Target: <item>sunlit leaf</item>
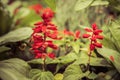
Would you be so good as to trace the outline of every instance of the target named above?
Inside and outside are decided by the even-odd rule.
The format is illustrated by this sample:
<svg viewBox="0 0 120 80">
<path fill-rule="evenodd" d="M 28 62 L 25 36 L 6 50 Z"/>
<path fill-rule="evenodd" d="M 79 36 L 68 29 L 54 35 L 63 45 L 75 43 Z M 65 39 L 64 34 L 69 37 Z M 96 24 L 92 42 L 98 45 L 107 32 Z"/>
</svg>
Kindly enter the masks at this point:
<svg viewBox="0 0 120 80">
<path fill-rule="evenodd" d="M 101 55 L 112 62 L 115 67 L 118 71 L 120 74 L 120 64 L 119 63 L 120 59 L 120 55 L 117 51 L 103 47 L 102 49 L 97 49 L 100 55 Z M 111 60 L 110 56 L 114 57 L 113 58 L 113 60 Z"/>
<path fill-rule="evenodd" d="M 0 61 L 0 78 L 4 80 L 30 80 L 28 77 L 28 73 L 30 69 L 30 67 L 25 61 L 15 58 L 14 59 L 4 60 L 5 61 Z"/>
<path fill-rule="evenodd" d="M 33 80 L 54 80 L 54 77 L 52 73 L 48 71 L 45 72 L 38 69 L 33 69 L 30 71 L 30 75 L 29 75 L 32 79 Z"/>
<path fill-rule="evenodd" d="M 10 42 L 15 42 L 27 39 L 28 38 L 29 38 L 32 33 L 33 32 L 31 28 L 27 27 L 23 27 L 25 28 L 20 28 L 16 30 L 12 31 L 5 35 L 1 37 L 0 38 L 0 45 Z"/>
<path fill-rule="evenodd" d="M 79 0 L 76 2 L 75 9 L 76 11 L 84 9 L 88 7 L 94 0 Z"/>
</svg>

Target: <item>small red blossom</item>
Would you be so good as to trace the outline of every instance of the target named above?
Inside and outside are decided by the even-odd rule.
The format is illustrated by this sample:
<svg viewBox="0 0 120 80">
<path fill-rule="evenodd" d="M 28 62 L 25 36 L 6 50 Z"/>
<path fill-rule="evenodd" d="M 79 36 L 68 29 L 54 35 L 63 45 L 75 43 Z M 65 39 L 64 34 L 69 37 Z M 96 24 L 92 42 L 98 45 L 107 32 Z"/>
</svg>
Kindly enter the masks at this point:
<svg viewBox="0 0 120 80">
<path fill-rule="evenodd" d="M 53 53 L 49 53 L 47 54 L 50 58 L 54 59 L 55 58 L 55 54 Z"/>
<path fill-rule="evenodd" d="M 83 38 L 88 38 L 92 35 L 89 34 L 83 34 Z"/>
<path fill-rule="evenodd" d="M 110 60 L 114 62 L 114 57 L 112 56 L 110 56 Z"/>
<path fill-rule="evenodd" d="M 92 29 L 91 28 L 85 28 L 85 30 L 87 33 L 83 34 L 83 38 L 89 38 L 90 39 L 90 51 L 93 51 L 95 49 L 95 47 L 102 48 L 102 44 L 101 43 L 98 43 L 97 39 L 99 39 L 102 40 L 104 37 L 102 35 L 99 34 L 102 33 L 102 30 L 98 29 L 97 25 L 95 23 L 94 24 L 92 24 Z M 88 33 L 90 33 L 88 34 Z"/>
<path fill-rule="evenodd" d="M 38 14 L 40 14 L 40 12 L 43 8 L 40 4 L 36 4 L 28 7 L 33 10 Z"/>
<path fill-rule="evenodd" d="M 80 37 L 80 32 L 81 31 L 77 30 L 75 32 L 75 39 L 81 38 Z"/>
<path fill-rule="evenodd" d="M 42 19 L 48 22 L 51 21 L 52 17 L 53 19 L 54 13 L 50 8 L 46 8 L 44 9 L 43 9 L 41 17 L 42 17 Z"/>
<path fill-rule="evenodd" d="M 80 31 L 78 30 L 74 31 L 76 32 L 74 33 L 71 31 L 69 31 L 65 29 L 66 30 L 63 30 L 64 35 L 73 36 L 75 39 L 76 40 L 80 38 Z"/>
</svg>

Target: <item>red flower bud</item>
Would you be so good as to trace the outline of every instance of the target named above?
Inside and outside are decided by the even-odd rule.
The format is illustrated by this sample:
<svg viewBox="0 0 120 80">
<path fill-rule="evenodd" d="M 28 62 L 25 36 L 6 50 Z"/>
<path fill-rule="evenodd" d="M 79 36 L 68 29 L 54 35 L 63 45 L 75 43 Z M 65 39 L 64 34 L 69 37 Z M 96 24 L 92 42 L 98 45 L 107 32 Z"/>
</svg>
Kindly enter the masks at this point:
<svg viewBox="0 0 120 80">
<path fill-rule="evenodd" d="M 92 29 L 89 28 L 85 28 L 85 31 L 90 32 L 92 32 Z"/>
<path fill-rule="evenodd" d="M 40 4 L 36 4 L 28 7 L 33 10 L 38 14 L 40 13 L 40 10 L 42 10 L 42 6 Z"/>
<path fill-rule="evenodd" d="M 94 36 L 98 39 L 101 39 L 101 41 L 104 37 L 101 35 L 98 35 Z"/>
<path fill-rule="evenodd" d="M 92 35 L 89 34 L 83 34 L 83 38 L 88 38 Z"/>
<path fill-rule="evenodd" d="M 95 48 L 95 45 L 91 44 L 90 45 L 90 49 L 92 52 Z"/>
<path fill-rule="evenodd" d="M 97 29 L 97 25 L 95 24 L 96 23 L 92 24 L 92 29 L 95 30 Z"/>
<path fill-rule="evenodd" d="M 100 43 L 94 43 L 95 46 L 99 48 L 102 48 L 102 44 Z"/>
<path fill-rule="evenodd" d="M 78 29 L 75 33 L 75 37 L 76 39 L 80 38 L 80 31 Z"/>
<path fill-rule="evenodd" d="M 55 54 L 53 53 L 49 53 L 47 54 L 50 58 L 54 59 L 55 58 Z"/>
</svg>

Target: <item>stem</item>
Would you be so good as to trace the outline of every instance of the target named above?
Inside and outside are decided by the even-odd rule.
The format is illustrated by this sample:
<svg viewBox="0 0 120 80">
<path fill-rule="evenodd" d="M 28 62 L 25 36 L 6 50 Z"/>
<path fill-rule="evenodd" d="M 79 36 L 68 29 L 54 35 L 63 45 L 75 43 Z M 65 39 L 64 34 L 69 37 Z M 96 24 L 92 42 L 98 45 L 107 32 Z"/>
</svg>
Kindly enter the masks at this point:
<svg viewBox="0 0 120 80">
<path fill-rule="evenodd" d="M 46 71 L 46 65 L 45 60 L 47 59 L 43 59 L 43 63 L 42 67 L 43 71 Z"/>
</svg>

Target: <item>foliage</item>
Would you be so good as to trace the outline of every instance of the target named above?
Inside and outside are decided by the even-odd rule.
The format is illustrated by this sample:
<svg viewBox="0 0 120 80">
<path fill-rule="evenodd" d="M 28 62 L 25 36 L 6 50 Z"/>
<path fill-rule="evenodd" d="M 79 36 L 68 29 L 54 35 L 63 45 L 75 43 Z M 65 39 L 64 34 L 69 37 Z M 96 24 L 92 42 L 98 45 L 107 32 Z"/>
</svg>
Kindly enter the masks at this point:
<svg viewBox="0 0 120 80">
<path fill-rule="evenodd" d="M 119 62 L 120 56 L 120 36 L 119 38 L 120 30 L 119 32 L 120 26 L 120 17 L 119 19 L 120 11 L 120 0 L 0 0 L 0 80 L 119 80 L 120 74 L 120 66 Z M 93 24 L 92 28 L 90 28 L 90 25 L 95 22 L 99 25 Z M 87 40 L 82 38 L 89 38 Z M 33 27 L 35 23 L 35 29 Z"/>
</svg>

